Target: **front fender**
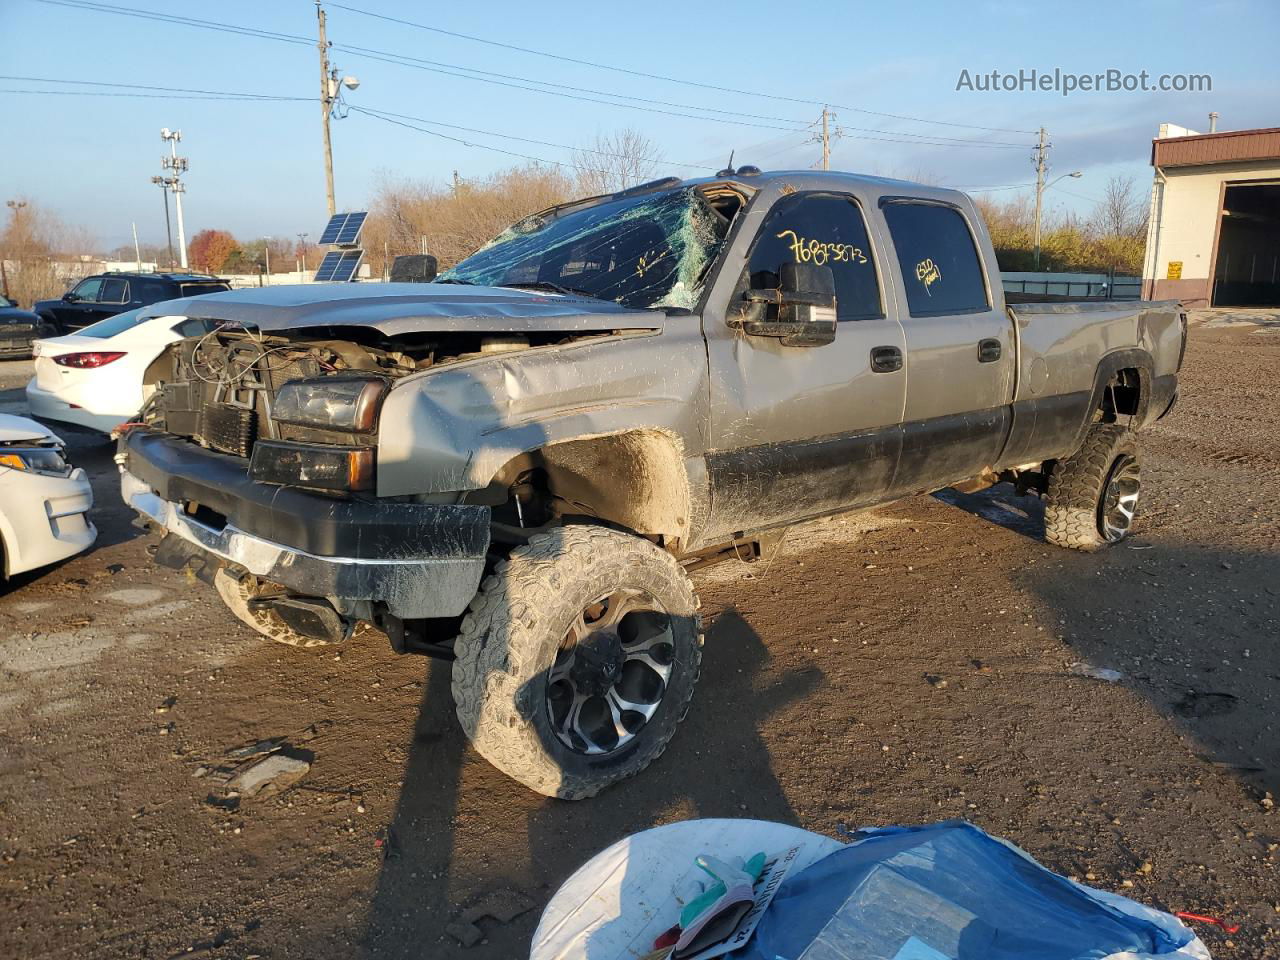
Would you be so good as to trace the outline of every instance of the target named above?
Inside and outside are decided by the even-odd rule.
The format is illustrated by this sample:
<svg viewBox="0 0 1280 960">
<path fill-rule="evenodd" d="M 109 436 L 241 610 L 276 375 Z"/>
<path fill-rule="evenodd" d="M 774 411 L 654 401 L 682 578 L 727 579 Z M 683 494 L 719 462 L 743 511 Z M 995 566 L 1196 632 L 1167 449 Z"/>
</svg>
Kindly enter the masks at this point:
<svg viewBox="0 0 1280 960">
<path fill-rule="evenodd" d="M 686 329 L 654 335 L 624 335 L 505 353 L 433 368 L 397 382 L 386 398 L 380 417 L 377 492 L 379 496 L 444 493 L 480 489 L 513 457 L 554 443 L 644 429 L 656 429 L 678 438 L 688 455 L 705 450 L 706 401 L 706 356 L 696 319 L 689 316 Z"/>
</svg>

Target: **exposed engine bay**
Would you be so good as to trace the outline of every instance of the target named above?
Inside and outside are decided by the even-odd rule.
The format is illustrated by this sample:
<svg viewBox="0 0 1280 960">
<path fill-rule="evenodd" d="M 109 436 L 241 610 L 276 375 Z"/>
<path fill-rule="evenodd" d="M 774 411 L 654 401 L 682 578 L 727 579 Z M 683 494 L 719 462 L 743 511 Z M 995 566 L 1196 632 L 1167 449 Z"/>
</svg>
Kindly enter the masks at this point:
<svg viewBox="0 0 1280 960">
<path fill-rule="evenodd" d="M 608 335 L 611 331 L 569 335 L 559 331 L 527 334 L 493 333 L 437 333 L 387 339 L 368 329 L 308 330 L 306 336 L 262 333 L 236 324 L 227 324 L 203 336 L 176 342 L 152 367 L 147 376 L 157 389 L 140 417 L 143 423 L 225 454 L 249 458 L 259 438 L 326 443 L 375 442 L 376 412 L 364 423 L 352 423 L 356 429 L 327 429 L 323 426 L 282 420 L 276 407 L 281 389 L 287 384 L 330 377 L 379 382 L 385 390 L 393 380 L 440 365 L 502 353 Z"/>
</svg>

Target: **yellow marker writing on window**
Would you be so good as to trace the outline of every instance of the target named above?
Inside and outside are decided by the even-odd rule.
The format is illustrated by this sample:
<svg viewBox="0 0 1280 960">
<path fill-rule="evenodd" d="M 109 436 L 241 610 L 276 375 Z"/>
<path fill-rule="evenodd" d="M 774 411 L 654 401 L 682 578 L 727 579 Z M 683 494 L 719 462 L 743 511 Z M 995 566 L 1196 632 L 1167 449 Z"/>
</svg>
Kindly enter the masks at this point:
<svg viewBox="0 0 1280 960">
<path fill-rule="evenodd" d="M 930 286 L 941 280 L 942 276 L 939 268 L 930 257 L 917 264 L 915 272 L 917 279 L 924 287 L 927 294 L 931 296 Z"/>
<path fill-rule="evenodd" d="M 648 254 L 643 255 L 638 259 L 636 271 L 637 276 L 643 277 L 646 272 L 651 269 L 661 260 L 666 256 L 669 250 L 664 251 L 651 259 L 649 259 Z"/>
<path fill-rule="evenodd" d="M 796 262 L 813 263 L 817 265 L 824 265 L 828 263 L 849 263 L 864 264 L 868 262 L 867 258 L 861 248 L 848 244 L 833 242 L 824 242 L 799 236 L 795 231 L 788 229 L 777 234 L 777 238 L 791 237 L 789 245 Z"/>
</svg>

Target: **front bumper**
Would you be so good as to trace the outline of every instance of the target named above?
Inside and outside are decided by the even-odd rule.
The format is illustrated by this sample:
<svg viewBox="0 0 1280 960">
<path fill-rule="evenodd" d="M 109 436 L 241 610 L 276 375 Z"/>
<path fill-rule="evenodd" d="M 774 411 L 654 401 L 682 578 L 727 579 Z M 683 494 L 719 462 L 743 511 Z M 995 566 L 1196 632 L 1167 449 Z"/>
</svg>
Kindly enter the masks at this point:
<svg viewBox="0 0 1280 960">
<path fill-rule="evenodd" d="M 481 506 L 424 504 L 368 500 L 343 500 L 249 480 L 244 460 L 205 450 L 196 444 L 137 427 L 122 436 L 119 454 L 123 500 L 168 532 L 218 558 L 301 595 L 326 598 L 343 614 L 366 617 L 379 602 L 393 615 L 407 619 L 452 616 L 463 613 L 479 586 L 489 541 L 489 508 Z"/>
<path fill-rule="evenodd" d="M 97 530 L 87 515 L 94 501 L 87 473 L 81 468 L 76 468 L 65 478 L 0 467 L 0 542 L 5 550 L 0 565 L 0 573 L 11 575 L 55 563 L 86 550 L 96 540 Z"/>
</svg>

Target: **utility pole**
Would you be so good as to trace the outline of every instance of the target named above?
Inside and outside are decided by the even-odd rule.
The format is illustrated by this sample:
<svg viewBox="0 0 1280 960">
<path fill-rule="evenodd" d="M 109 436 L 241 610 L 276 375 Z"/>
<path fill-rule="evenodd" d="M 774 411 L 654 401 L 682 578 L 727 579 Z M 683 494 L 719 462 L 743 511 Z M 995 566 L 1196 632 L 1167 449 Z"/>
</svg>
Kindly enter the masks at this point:
<svg viewBox="0 0 1280 960">
<path fill-rule="evenodd" d="M 822 114 L 822 169 L 825 171 L 830 169 L 830 140 L 828 126 L 829 113 L 828 108 L 824 106 Z"/>
<path fill-rule="evenodd" d="M 271 280 L 270 253 L 270 242 L 273 238 L 267 235 L 264 239 L 264 250 L 266 277 L 266 284 L 270 286 Z"/>
<path fill-rule="evenodd" d="M 174 265 L 174 257 L 172 236 L 170 219 L 168 198 L 169 182 L 167 178 L 160 176 L 152 176 L 151 182 L 161 187 L 164 197 L 164 202 L 167 242 L 168 248 L 168 265 L 171 269 Z"/>
<path fill-rule="evenodd" d="M 306 232 L 301 232 L 296 234 L 299 240 L 299 244 L 298 251 L 299 251 L 298 264 L 299 282 L 301 282 L 306 265 L 306 239 L 310 234 Z"/>
<path fill-rule="evenodd" d="M 172 172 L 167 181 L 168 189 L 174 194 L 177 222 L 180 267 L 188 269 L 188 260 L 186 247 L 182 201 L 181 196 L 185 191 L 185 186 L 179 178 L 189 168 L 188 159 L 177 156 L 176 145 L 181 139 L 181 131 L 162 128 L 161 139 L 170 142 L 171 152 L 170 157 L 162 157 L 162 167 Z"/>
<path fill-rule="evenodd" d="M 135 248 L 136 268 L 139 273 L 141 272 L 141 261 L 140 250 L 136 226 L 136 222 L 131 223 L 134 244 Z"/>
<path fill-rule="evenodd" d="M 807 142 L 820 143 L 822 148 L 821 168 L 828 171 L 830 167 L 831 141 L 844 135 L 843 131 L 837 126 L 832 126 L 833 122 L 837 119 L 836 115 L 830 111 L 828 107 L 824 106 L 820 120 L 821 126 L 820 132 L 813 135 Z"/>
<path fill-rule="evenodd" d="M 328 59 L 328 43 L 326 33 L 326 14 L 319 0 L 316 0 L 319 33 L 320 73 L 323 143 L 328 214 L 331 218 L 336 211 L 330 126 L 330 119 L 333 97 Z"/>
<path fill-rule="evenodd" d="M 1036 183 L 1034 225 L 1034 268 L 1038 271 L 1040 264 L 1042 225 L 1042 207 L 1045 177 L 1047 168 L 1046 156 L 1051 144 L 1046 142 L 1046 128 L 1040 127 L 1038 133 L 1038 143 L 1034 150 L 1033 158 L 1036 166 Z"/>
</svg>

